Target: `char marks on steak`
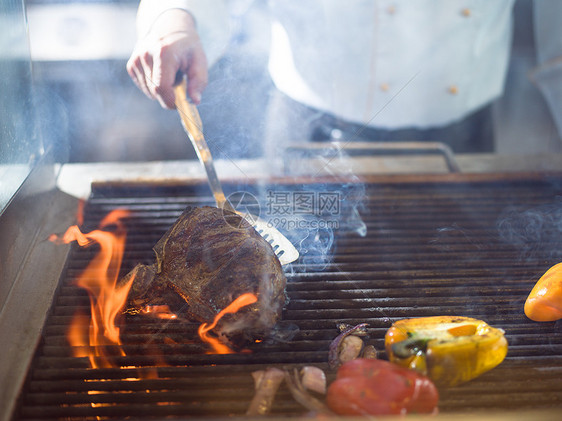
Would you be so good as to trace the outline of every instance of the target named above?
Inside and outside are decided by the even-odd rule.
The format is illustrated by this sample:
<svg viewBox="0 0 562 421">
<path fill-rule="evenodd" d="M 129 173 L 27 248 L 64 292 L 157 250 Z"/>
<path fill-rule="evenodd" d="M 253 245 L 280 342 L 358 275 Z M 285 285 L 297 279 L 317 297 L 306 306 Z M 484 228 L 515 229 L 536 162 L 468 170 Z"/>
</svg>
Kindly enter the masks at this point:
<svg viewBox="0 0 562 421">
<path fill-rule="evenodd" d="M 211 207 L 187 208 L 168 231 L 153 248 L 157 261 L 152 265 L 137 265 L 121 282 L 125 282 L 134 277 L 128 299 L 128 312 L 134 312 L 148 305 L 167 304 L 177 312 L 181 312 L 198 321 L 210 323 L 219 312 L 244 293 L 253 293 L 259 298 L 257 302 L 223 318 L 215 330 L 236 344 L 266 337 L 280 318 L 286 299 L 285 291 L 286 279 L 278 259 L 269 243 L 265 240 L 241 217 L 231 212 Z"/>
</svg>

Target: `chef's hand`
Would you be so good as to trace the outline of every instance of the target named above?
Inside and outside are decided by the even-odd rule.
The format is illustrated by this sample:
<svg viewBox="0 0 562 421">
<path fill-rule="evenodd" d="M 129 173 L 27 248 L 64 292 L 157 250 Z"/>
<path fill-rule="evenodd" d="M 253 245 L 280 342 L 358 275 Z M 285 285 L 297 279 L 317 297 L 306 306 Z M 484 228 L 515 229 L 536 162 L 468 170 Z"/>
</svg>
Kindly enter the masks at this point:
<svg viewBox="0 0 562 421">
<path fill-rule="evenodd" d="M 201 95 L 207 84 L 208 79 L 207 60 L 198 34 L 195 28 L 195 22 L 190 14 L 180 9 L 171 9 L 160 15 L 154 23 L 149 32 L 143 39 L 139 39 L 127 64 L 127 71 L 134 82 L 149 98 L 158 100 L 163 108 L 175 109 L 175 98 L 173 89 L 177 73 L 181 72 L 187 75 L 188 82 L 187 91 L 193 102 L 199 104 Z"/>
</svg>

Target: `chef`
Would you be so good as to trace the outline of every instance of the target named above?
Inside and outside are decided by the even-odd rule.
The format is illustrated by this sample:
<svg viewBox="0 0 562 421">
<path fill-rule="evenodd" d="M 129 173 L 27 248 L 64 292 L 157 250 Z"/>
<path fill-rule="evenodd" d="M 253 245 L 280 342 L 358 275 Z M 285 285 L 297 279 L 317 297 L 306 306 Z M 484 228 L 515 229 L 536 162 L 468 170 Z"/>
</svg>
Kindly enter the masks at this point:
<svg viewBox="0 0 562 421">
<path fill-rule="evenodd" d="M 269 70 L 275 88 L 267 111 L 266 140 L 274 157 L 282 146 L 279 139 L 320 140 L 427 140 L 448 143 L 456 152 L 493 151 L 494 145 L 491 105 L 503 92 L 510 51 L 513 0 L 478 1 L 474 0 L 347 0 L 309 0 L 305 3 L 291 0 L 268 0 L 268 9 L 271 15 L 271 40 Z M 178 70 L 188 75 L 188 95 L 198 104 L 206 84 L 208 67 L 224 50 L 228 42 L 228 8 L 234 2 L 215 0 L 142 0 L 138 12 L 138 42 L 126 67 L 132 79 L 147 96 L 158 100 L 163 107 L 174 108 L 173 84 Z"/>
</svg>

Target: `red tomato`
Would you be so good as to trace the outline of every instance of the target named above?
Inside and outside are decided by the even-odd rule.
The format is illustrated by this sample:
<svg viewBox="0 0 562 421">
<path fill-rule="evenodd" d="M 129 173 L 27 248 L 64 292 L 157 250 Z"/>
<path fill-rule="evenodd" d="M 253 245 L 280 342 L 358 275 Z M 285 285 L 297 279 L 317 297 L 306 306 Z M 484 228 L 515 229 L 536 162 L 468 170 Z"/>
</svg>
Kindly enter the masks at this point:
<svg viewBox="0 0 562 421">
<path fill-rule="evenodd" d="M 438 392 L 434 384 L 426 377 L 415 372 L 384 360 L 366 359 L 357 359 L 342 365 L 338 370 L 336 379 L 329 387 L 326 401 L 331 410 L 341 415 L 379 415 L 417 413 L 432 413 L 437 409 L 438 399 Z"/>
</svg>

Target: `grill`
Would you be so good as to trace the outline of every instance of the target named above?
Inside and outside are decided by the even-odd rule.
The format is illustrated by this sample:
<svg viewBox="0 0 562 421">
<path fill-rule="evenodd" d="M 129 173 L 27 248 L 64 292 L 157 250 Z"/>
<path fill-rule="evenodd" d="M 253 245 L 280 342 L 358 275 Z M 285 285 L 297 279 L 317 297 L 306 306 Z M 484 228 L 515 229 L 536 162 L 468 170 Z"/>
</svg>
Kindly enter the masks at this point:
<svg viewBox="0 0 562 421">
<path fill-rule="evenodd" d="M 418 178 L 411 176 L 366 179 L 364 205 L 359 209 L 368 231 L 364 238 L 342 227 L 334 231 L 331 260 L 316 260 L 315 237 L 301 243 L 301 251 L 311 250 L 287 270 L 289 302 L 283 312 L 283 328 L 295 334 L 290 339 L 259 344 L 252 352 L 213 356 L 197 338 L 197 323 L 176 320 L 165 323 L 137 316 L 127 316 L 121 330 L 126 355 L 113 358 L 121 368 L 91 369 L 87 358 L 74 357 L 65 335 L 73 314 L 90 310 L 87 293 L 73 283 L 94 254 L 94 248 L 72 248 L 14 416 L 15 419 L 73 419 L 243 416 L 253 396 L 252 371 L 271 366 L 288 367 L 315 365 L 322 368 L 333 378 L 327 364 L 328 346 L 337 333 L 336 323 L 369 323 L 367 342 L 375 346 L 384 359 L 384 334 L 393 321 L 404 318 L 437 315 L 461 315 L 479 318 L 505 330 L 509 345 L 508 356 L 499 367 L 464 385 L 440 390 L 440 413 L 447 414 L 485 410 L 489 412 L 546 409 L 562 411 L 562 323 L 533 323 L 522 314 L 526 296 L 540 275 L 562 259 L 562 178 L 555 176 L 472 176 L 452 175 Z M 137 262 L 152 263 L 152 247 L 186 206 L 213 205 L 205 185 L 96 184 L 85 209 L 84 231 L 95 229 L 102 217 L 115 208 L 129 208 L 133 213 L 127 221 L 128 235 L 122 273 L 128 272 Z M 306 413 L 283 384 L 277 394 L 271 415 L 297 417 Z M 319 191 L 318 182 L 305 181 L 270 185 L 271 190 L 294 192 Z M 264 186 L 225 183 L 226 191 L 263 192 Z M 338 191 L 340 184 L 321 183 L 324 191 Z"/>
</svg>

